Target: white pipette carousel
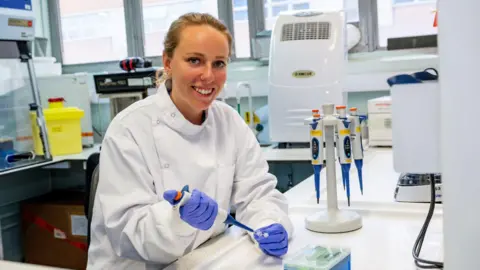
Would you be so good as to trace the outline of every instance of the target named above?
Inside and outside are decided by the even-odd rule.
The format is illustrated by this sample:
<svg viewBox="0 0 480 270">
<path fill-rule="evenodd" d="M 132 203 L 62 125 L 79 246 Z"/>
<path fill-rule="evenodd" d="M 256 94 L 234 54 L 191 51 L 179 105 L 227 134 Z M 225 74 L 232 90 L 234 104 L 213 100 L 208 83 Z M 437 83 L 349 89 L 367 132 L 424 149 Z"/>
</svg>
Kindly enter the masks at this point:
<svg viewBox="0 0 480 270">
<path fill-rule="evenodd" d="M 325 144 L 326 175 L 327 177 L 327 208 L 305 218 L 305 225 L 308 230 L 324 233 L 339 233 L 348 232 L 360 229 L 362 226 L 362 219 L 360 215 L 354 211 L 338 209 L 337 192 L 336 170 L 335 159 L 335 129 L 340 124 L 347 120 L 338 117 L 334 115 L 334 104 L 326 104 L 322 106 L 323 112 L 323 117 L 316 120 L 318 125 L 324 126 L 322 127 Z M 339 145 L 339 149 L 345 152 L 351 152 L 351 141 L 345 140 L 347 145 L 343 145 L 344 141 L 336 140 Z"/>
</svg>

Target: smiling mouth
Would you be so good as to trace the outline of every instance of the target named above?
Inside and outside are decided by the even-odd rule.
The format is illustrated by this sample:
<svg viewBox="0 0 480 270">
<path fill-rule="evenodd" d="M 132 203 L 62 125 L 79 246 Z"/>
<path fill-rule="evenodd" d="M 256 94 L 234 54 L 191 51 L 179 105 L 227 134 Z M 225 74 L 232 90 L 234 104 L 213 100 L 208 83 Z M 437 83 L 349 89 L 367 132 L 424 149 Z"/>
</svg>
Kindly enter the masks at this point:
<svg viewBox="0 0 480 270">
<path fill-rule="evenodd" d="M 209 95 L 214 91 L 214 88 L 202 88 L 194 86 L 191 87 L 194 89 L 194 90 L 202 95 L 208 96 Z"/>
</svg>

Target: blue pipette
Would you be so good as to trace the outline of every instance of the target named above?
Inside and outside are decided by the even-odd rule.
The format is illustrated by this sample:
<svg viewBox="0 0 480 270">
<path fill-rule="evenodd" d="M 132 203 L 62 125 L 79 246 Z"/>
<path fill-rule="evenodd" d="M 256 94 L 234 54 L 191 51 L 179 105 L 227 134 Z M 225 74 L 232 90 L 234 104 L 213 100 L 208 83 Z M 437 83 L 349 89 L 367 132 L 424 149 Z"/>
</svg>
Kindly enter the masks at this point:
<svg viewBox="0 0 480 270">
<path fill-rule="evenodd" d="M 350 206 L 350 192 L 349 173 L 351 165 L 352 155 L 351 133 L 350 130 L 351 121 L 348 120 L 346 116 L 346 106 L 341 105 L 336 107 L 337 112 L 339 116 L 337 124 L 338 136 L 336 141 L 339 161 L 341 166 L 342 176 L 346 189 L 348 205 Z"/>
<path fill-rule="evenodd" d="M 358 175 L 359 180 L 359 184 L 362 196 L 363 194 L 363 182 L 362 175 L 363 159 L 354 160 Z"/>
<path fill-rule="evenodd" d="M 228 224 L 236 226 L 240 228 L 244 229 L 249 232 L 255 233 L 255 231 L 253 229 L 237 220 L 223 209 L 219 208 L 215 222 L 220 221 L 226 224 Z M 173 207 L 178 208 L 182 206 L 187 203 L 190 198 L 191 195 L 189 191 L 189 186 L 187 185 L 183 187 L 181 191 L 177 191 L 177 194 L 173 201 Z M 261 236 L 268 237 L 268 233 L 263 233 L 257 230 L 256 235 Z"/>
<path fill-rule="evenodd" d="M 314 171 L 314 181 L 315 185 L 316 195 L 317 204 L 319 204 L 320 194 L 320 174 L 322 169 L 324 157 L 323 159 L 323 133 L 322 129 L 323 127 L 323 123 L 317 110 L 312 110 L 313 116 L 313 120 L 310 126 L 310 145 L 312 157 L 312 163 Z"/>
<path fill-rule="evenodd" d="M 346 164 L 341 164 L 342 174 L 345 182 L 347 198 L 348 206 L 350 206 L 350 190 L 349 173 L 351 165 L 352 164 L 348 163 Z"/>
</svg>

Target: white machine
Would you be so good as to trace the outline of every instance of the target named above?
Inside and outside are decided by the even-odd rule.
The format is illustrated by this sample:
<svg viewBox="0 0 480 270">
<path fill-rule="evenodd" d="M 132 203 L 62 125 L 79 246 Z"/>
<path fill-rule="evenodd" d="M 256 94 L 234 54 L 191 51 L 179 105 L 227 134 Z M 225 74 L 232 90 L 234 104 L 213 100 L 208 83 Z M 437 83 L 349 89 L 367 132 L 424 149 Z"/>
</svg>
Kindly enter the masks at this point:
<svg viewBox="0 0 480 270">
<path fill-rule="evenodd" d="M 430 202 L 431 198 L 430 181 L 430 174 L 424 174 L 402 173 L 399 178 L 396 189 L 394 195 L 395 200 L 399 202 L 407 202 L 426 203 Z M 441 174 L 434 174 L 435 188 L 435 202 L 442 202 L 442 185 Z"/>
<path fill-rule="evenodd" d="M 269 113 L 270 141 L 277 143 L 307 143 L 309 139 L 308 127 L 304 123 L 304 119 L 311 117 L 311 110 L 321 104 L 329 103 L 336 104 L 343 104 L 343 83 L 345 76 L 345 69 L 347 61 L 347 54 L 345 38 L 345 15 L 343 11 L 332 12 L 310 11 L 294 11 L 282 13 L 278 16 L 272 32 L 269 60 L 269 91 L 268 95 Z"/>
<path fill-rule="evenodd" d="M 122 72 L 103 74 L 97 74 L 93 75 L 94 85 L 96 93 L 98 94 L 100 98 L 108 98 L 110 105 L 110 117 L 112 119 L 121 111 L 137 101 L 143 99 L 156 92 L 156 69 L 152 68 L 131 72 Z"/>
<path fill-rule="evenodd" d="M 368 101 L 368 124 L 369 146 L 392 146 L 392 100 L 390 96 L 383 97 L 372 99 Z"/>
</svg>

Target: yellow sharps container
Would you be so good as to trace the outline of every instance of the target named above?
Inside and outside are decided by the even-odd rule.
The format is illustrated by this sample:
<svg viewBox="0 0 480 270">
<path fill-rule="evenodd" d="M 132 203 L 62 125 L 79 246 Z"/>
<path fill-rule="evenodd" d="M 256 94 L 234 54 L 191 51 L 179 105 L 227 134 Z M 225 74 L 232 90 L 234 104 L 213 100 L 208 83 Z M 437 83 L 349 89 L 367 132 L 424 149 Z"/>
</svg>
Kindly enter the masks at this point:
<svg viewBox="0 0 480 270">
<path fill-rule="evenodd" d="M 84 115 L 84 111 L 75 107 L 64 107 L 64 98 L 60 97 L 58 98 L 52 98 L 48 99 L 49 107 L 43 110 L 46 123 L 47 132 L 51 155 L 56 156 L 82 153 L 82 142 L 81 119 Z M 34 143 L 34 150 L 37 155 L 43 155 L 43 145 L 39 135 L 39 128 L 36 122 L 36 112 L 34 109 L 30 114 Z"/>
</svg>

